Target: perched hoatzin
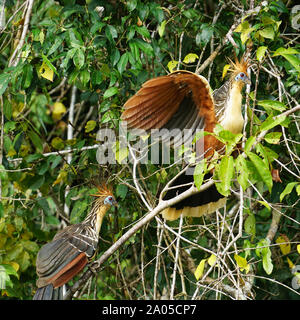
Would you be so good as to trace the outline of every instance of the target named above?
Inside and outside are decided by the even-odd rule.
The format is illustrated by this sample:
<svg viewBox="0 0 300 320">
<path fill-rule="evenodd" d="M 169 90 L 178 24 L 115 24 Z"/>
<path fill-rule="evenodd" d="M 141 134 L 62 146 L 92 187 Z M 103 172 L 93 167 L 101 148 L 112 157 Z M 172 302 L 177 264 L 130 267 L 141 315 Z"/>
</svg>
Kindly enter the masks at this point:
<svg viewBox="0 0 300 320">
<path fill-rule="evenodd" d="M 105 187 L 98 187 L 98 193 L 93 195 L 96 199 L 93 204 L 92 209 L 83 222 L 69 226 L 58 232 L 54 237 L 52 241 L 44 245 L 38 253 L 36 263 L 36 270 L 39 277 L 37 281 L 37 290 L 33 298 L 35 300 L 62 300 L 65 292 L 65 284 L 81 271 L 94 255 L 97 249 L 99 234 L 103 218 L 109 208 L 117 205 L 111 190 Z"/>
<path fill-rule="evenodd" d="M 235 62 L 231 62 L 231 78 L 219 88 L 212 92 L 208 82 L 204 77 L 188 71 L 177 71 L 149 80 L 143 84 L 141 89 L 125 103 L 122 119 L 127 122 L 128 128 L 137 128 L 146 130 L 166 128 L 170 131 L 174 129 L 190 129 L 192 136 L 196 130 L 202 129 L 207 132 L 212 132 L 218 122 L 224 129 L 236 134 L 242 131 L 244 121 L 241 110 L 242 100 L 241 91 L 245 84 L 250 82 L 247 72 L 248 64 L 247 60 L 243 57 L 240 62 L 236 57 Z M 226 199 L 213 186 L 205 191 L 187 198 L 161 212 L 163 217 L 169 220 L 177 219 L 180 215 L 197 217 L 211 213 L 224 206 Z M 181 174 L 173 183 L 162 199 L 167 200 L 187 190 L 190 186 L 185 184 L 193 182 L 193 174 Z M 197 143 L 202 144 L 202 149 L 205 157 L 209 159 L 214 154 L 214 150 L 220 150 L 224 146 L 212 135 L 205 135 L 203 139 L 199 139 Z"/>
</svg>

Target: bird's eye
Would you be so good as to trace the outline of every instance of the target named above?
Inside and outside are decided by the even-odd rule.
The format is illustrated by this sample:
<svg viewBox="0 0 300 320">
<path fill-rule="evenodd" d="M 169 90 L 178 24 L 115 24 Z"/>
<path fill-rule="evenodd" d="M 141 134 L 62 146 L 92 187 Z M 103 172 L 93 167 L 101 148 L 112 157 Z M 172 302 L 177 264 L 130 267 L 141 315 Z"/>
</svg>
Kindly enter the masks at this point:
<svg viewBox="0 0 300 320">
<path fill-rule="evenodd" d="M 244 73 L 240 73 L 240 77 L 242 78 L 246 75 Z"/>
<path fill-rule="evenodd" d="M 107 198 L 110 200 L 108 201 L 112 201 L 113 200 L 112 197 Z"/>
</svg>

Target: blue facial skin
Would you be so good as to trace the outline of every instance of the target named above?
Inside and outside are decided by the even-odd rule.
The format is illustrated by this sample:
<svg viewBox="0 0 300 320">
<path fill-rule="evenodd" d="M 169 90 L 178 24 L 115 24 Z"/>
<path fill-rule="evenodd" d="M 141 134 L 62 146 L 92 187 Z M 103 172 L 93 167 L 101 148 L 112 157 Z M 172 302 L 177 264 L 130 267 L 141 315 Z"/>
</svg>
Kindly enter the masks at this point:
<svg viewBox="0 0 300 320">
<path fill-rule="evenodd" d="M 244 72 L 240 72 L 235 78 L 236 81 L 242 81 L 246 83 L 250 83 L 250 81 L 246 74 Z"/>
<path fill-rule="evenodd" d="M 107 196 L 104 201 L 104 203 L 105 205 L 116 206 L 117 204 L 116 200 L 111 196 Z"/>
</svg>

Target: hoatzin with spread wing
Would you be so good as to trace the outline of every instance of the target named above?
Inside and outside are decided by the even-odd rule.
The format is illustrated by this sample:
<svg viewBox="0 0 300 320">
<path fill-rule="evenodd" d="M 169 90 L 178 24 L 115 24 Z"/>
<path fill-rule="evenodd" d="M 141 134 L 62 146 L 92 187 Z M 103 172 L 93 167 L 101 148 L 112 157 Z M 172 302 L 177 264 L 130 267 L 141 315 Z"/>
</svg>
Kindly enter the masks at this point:
<svg viewBox="0 0 300 320">
<path fill-rule="evenodd" d="M 236 134 L 242 131 L 244 121 L 241 110 L 242 100 L 241 91 L 245 84 L 250 82 L 247 72 L 248 64 L 247 60 L 243 57 L 240 62 L 236 57 L 235 62 L 231 62 L 231 78 L 218 89 L 212 92 L 208 82 L 204 77 L 188 71 L 177 71 L 149 80 L 143 84 L 141 89 L 125 103 L 122 119 L 127 122 L 128 128 L 137 128 L 146 130 L 166 128 L 170 131 L 174 129 L 190 129 L 192 135 L 198 128 L 208 132 L 212 132 L 218 122 L 224 129 Z M 213 186 L 205 191 L 187 198 L 166 209 L 162 213 L 163 217 L 169 220 L 177 219 L 180 215 L 197 217 L 211 213 L 224 206 L 226 199 Z M 182 173 L 173 183 L 163 199 L 168 200 L 185 191 L 191 186 L 187 183 L 193 182 L 193 175 Z M 199 139 L 196 144 L 201 143 L 205 158 L 210 158 L 215 150 L 221 150 L 224 145 L 212 135 L 205 135 L 203 139 Z"/>
<path fill-rule="evenodd" d="M 44 245 L 38 253 L 36 263 L 36 270 L 39 277 L 37 281 L 37 290 L 34 296 L 33 300 L 62 300 L 65 292 L 65 284 L 81 271 L 94 255 L 97 249 L 99 234 L 104 216 L 109 208 L 118 205 L 112 193 L 112 191 L 105 187 L 98 187 L 98 193 L 94 195 L 96 199 L 93 204 L 92 209 L 83 222 L 69 226 L 58 232 L 55 236 L 52 241 Z"/>
</svg>

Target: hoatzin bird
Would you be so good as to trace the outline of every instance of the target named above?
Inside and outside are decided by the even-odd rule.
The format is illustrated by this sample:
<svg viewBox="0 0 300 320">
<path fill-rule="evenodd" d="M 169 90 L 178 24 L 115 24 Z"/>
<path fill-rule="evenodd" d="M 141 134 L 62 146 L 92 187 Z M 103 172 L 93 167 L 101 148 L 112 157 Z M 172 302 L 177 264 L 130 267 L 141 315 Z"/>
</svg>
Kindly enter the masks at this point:
<svg viewBox="0 0 300 320">
<path fill-rule="evenodd" d="M 184 129 L 190 129 L 192 136 L 198 128 L 211 133 L 218 122 L 226 130 L 236 134 L 242 131 L 244 123 L 241 109 L 242 101 L 242 96 L 241 92 L 245 84 L 250 82 L 247 72 L 248 64 L 247 60 L 243 57 L 240 62 L 236 57 L 235 62 L 231 62 L 231 78 L 219 88 L 212 92 L 208 82 L 204 77 L 188 71 L 177 71 L 149 80 L 143 84 L 141 89 L 125 103 L 122 119 L 127 122 L 127 128 L 137 128 L 146 130 L 166 128 L 170 131 L 174 129 L 180 129 L 181 133 Z M 197 217 L 211 213 L 224 206 L 226 199 L 213 186 L 205 191 L 187 198 L 166 209 L 161 213 L 166 220 L 176 220 L 180 215 Z M 185 184 L 193 182 L 193 174 L 181 174 L 173 183 L 162 199 L 167 200 L 187 190 L 190 186 Z M 205 135 L 203 139 L 199 139 L 196 144 L 203 144 L 198 150 L 203 150 L 205 158 L 210 159 L 215 152 L 222 149 L 223 144 L 212 135 Z M 209 173 L 205 178 L 212 177 Z"/>
<path fill-rule="evenodd" d="M 35 300 L 62 300 L 66 289 L 65 284 L 81 271 L 94 255 L 97 249 L 99 234 L 103 218 L 109 208 L 118 205 L 112 193 L 112 191 L 105 187 L 98 187 L 98 193 L 93 195 L 96 199 L 93 204 L 92 209 L 83 222 L 69 226 L 58 232 L 54 237 L 52 241 L 44 245 L 38 253 L 36 263 L 36 270 L 39 277 L 37 281 L 37 290 L 33 298 Z"/>
</svg>

